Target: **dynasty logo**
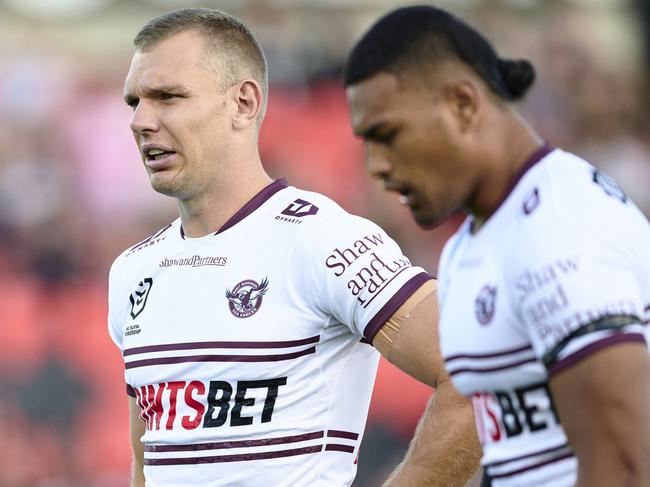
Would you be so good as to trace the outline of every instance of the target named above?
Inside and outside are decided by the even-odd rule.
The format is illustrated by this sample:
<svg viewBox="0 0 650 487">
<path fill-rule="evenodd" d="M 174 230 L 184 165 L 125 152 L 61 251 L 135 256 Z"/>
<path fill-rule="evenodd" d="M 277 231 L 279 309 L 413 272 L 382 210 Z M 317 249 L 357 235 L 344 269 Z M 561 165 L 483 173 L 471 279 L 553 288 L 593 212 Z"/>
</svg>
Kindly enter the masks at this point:
<svg viewBox="0 0 650 487">
<path fill-rule="evenodd" d="M 300 199 L 296 199 L 286 208 L 278 215 L 274 218 L 277 220 L 298 224 L 302 223 L 302 219 L 300 218 L 317 214 L 319 210 L 317 206 L 307 201 Z"/>
<path fill-rule="evenodd" d="M 130 316 L 134 319 L 144 310 L 153 282 L 152 278 L 146 278 L 139 282 L 138 287 L 132 292 L 130 296 L 131 309 Z"/>
<path fill-rule="evenodd" d="M 230 310 L 233 315 L 239 318 L 246 318 L 251 316 L 257 312 L 261 306 L 263 297 L 268 290 L 268 278 L 264 278 L 259 284 L 253 280 L 249 279 L 239 282 L 232 290 L 226 289 L 226 296 L 228 300 L 228 305 Z"/>
</svg>

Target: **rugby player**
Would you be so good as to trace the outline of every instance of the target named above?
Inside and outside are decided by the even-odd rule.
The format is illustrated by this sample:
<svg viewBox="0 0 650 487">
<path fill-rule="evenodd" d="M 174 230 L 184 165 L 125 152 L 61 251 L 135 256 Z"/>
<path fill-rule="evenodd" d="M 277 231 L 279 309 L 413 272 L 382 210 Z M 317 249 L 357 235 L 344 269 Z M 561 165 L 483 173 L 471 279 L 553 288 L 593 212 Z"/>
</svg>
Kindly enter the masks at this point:
<svg viewBox="0 0 650 487">
<path fill-rule="evenodd" d="M 457 17 L 432 6 L 413 6 L 395 10 L 382 18 L 360 39 L 349 55 L 344 77 L 354 131 L 366 141 L 368 174 L 383 181 L 386 190 L 397 192 L 419 225 L 432 226 L 461 209 L 471 213 L 444 249 L 439 266 L 440 344 L 448 372 L 459 391 L 472 397 L 483 451 L 484 486 L 650 486 L 650 363 L 643 326 L 650 318 L 650 227 L 646 219 L 613 180 L 577 156 L 548 145 L 519 115 L 512 103 L 523 97 L 534 80 L 535 72 L 529 61 L 502 59 L 482 35 Z"/>
<path fill-rule="evenodd" d="M 181 9 L 151 20 L 136 36 L 134 53 L 125 84 L 125 101 L 133 110 L 131 127 L 153 189 L 177 200 L 181 217 L 121 254 L 112 265 L 109 280 L 109 332 L 124 356 L 133 450 L 133 487 L 198 486 L 292 487 L 349 486 L 353 480 L 380 351 L 390 362 L 437 389 L 420 426 L 433 433 L 424 440 L 429 461 L 425 469 L 410 468 L 394 477 L 390 485 L 462 486 L 478 467 L 480 451 L 470 402 L 454 390 L 444 371 L 437 345 L 435 283 L 421 268 L 414 267 L 382 229 L 367 220 L 349 214 L 325 196 L 289 186 L 283 178 L 272 182 L 261 164 L 257 143 L 268 91 L 266 62 L 258 42 L 241 22 L 225 13 L 207 9 Z"/>
</svg>

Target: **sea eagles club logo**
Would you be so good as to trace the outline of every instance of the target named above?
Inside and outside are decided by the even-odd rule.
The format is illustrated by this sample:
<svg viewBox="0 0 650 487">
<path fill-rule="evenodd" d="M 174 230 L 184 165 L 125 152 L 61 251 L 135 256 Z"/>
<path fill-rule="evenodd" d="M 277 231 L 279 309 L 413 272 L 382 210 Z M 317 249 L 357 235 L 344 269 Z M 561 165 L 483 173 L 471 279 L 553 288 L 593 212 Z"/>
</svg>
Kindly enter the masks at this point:
<svg viewBox="0 0 650 487">
<path fill-rule="evenodd" d="M 138 286 L 134 292 L 130 294 L 131 309 L 130 316 L 134 319 L 143 311 L 147 301 L 148 296 L 152 287 L 153 282 L 152 278 L 146 278 L 139 282 Z"/>
<path fill-rule="evenodd" d="M 487 285 L 482 288 L 477 297 L 475 303 L 475 307 L 476 317 L 480 324 L 487 325 L 493 317 L 495 309 L 495 305 L 497 289 L 488 285 Z"/>
<path fill-rule="evenodd" d="M 230 310 L 233 315 L 239 318 L 246 318 L 251 316 L 257 312 L 261 306 L 263 297 L 268 290 L 268 278 L 265 278 L 259 285 L 256 281 L 249 279 L 242 281 L 234 286 L 233 290 L 226 289 L 226 296 L 228 300 L 228 305 Z"/>
</svg>

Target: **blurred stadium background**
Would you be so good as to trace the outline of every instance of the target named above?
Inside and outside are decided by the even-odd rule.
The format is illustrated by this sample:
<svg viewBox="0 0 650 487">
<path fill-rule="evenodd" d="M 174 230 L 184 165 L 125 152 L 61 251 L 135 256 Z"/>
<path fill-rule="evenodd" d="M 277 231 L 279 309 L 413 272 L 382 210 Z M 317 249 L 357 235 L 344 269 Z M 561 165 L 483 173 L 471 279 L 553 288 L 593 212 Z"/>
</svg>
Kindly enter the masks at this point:
<svg viewBox="0 0 650 487">
<path fill-rule="evenodd" d="M 272 89 L 261 141 L 263 160 L 274 177 L 286 176 L 292 184 L 329 195 L 349 210 L 374 219 L 394 236 L 415 262 L 435 272 L 439 250 L 458 220 L 429 233 L 416 228 L 408 214 L 364 177 L 362 147 L 351 135 L 343 92 L 338 81 L 342 60 L 356 37 L 382 13 L 405 2 L 385 0 L 244 0 L 188 2 L 167 0 L 0 0 L 0 487 L 127 487 L 130 454 L 121 358 L 106 335 L 106 270 L 121 250 L 154 232 L 176 216 L 175 203 L 151 192 L 128 128 L 130 112 L 121 99 L 123 78 L 129 65 L 132 37 L 150 17 L 179 6 L 218 7 L 242 18 L 260 38 L 269 60 Z M 609 172 L 646 213 L 650 216 L 649 26 L 650 8 L 646 0 L 456 0 L 439 2 L 485 30 L 504 54 L 530 58 L 538 69 L 538 83 L 521 108 L 551 144 L 577 152 Z M 355 486 L 378 486 L 402 454 L 430 391 L 382 362 Z"/>
</svg>

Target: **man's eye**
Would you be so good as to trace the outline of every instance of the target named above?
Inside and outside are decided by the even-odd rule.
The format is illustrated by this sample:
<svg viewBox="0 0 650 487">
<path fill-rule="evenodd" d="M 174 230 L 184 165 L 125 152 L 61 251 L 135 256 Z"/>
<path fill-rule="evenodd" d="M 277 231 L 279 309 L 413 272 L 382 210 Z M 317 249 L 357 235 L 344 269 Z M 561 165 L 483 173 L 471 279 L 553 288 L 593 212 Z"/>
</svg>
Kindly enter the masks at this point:
<svg viewBox="0 0 650 487">
<path fill-rule="evenodd" d="M 376 142 L 380 143 L 381 144 L 389 144 L 394 140 L 396 135 L 397 135 L 397 130 L 391 130 L 381 134 L 377 134 L 375 138 Z"/>
<path fill-rule="evenodd" d="M 178 97 L 178 95 L 170 93 L 164 93 L 160 94 L 160 99 L 163 100 L 169 100 Z"/>
</svg>

